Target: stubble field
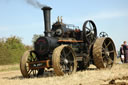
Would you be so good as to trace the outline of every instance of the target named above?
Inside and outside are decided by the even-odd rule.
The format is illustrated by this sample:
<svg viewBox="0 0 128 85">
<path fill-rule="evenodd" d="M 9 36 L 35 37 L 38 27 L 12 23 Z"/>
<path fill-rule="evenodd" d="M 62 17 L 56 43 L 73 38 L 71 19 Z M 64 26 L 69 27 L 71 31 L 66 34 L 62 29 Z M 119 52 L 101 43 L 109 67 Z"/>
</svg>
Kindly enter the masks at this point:
<svg viewBox="0 0 128 85">
<path fill-rule="evenodd" d="M 115 64 L 112 69 L 105 69 L 99 70 L 94 67 L 96 66 L 91 65 L 89 69 L 85 71 L 81 71 L 74 73 L 76 74 L 61 76 L 62 77 L 56 76 L 55 77 L 54 72 L 45 72 L 45 75 L 41 77 L 35 78 L 28 78 L 30 79 L 23 78 L 21 74 L 19 69 L 19 65 L 14 65 L 0 66 L 0 85 L 108 85 L 110 82 L 110 85 L 128 85 L 128 64 Z M 112 84 L 112 83 L 116 83 L 117 84 Z"/>
</svg>

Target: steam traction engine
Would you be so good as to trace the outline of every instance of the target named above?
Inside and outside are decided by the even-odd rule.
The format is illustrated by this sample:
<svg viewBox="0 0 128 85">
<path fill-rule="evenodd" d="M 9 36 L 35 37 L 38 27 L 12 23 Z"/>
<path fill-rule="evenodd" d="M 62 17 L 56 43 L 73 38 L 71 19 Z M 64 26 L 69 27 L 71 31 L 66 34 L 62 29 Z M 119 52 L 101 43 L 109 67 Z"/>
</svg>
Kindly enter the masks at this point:
<svg viewBox="0 0 128 85">
<path fill-rule="evenodd" d="M 71 74 L 77 71 L 78 70 L 83 70 L 87 69 L 91 62 L 93 64 L 98 68 L 111 68 L 113 65 L 115 61 L 116 55 L 116 51 L 115 46 L 111 38 L 107 37 L 102 37 L 98 38 L 97 35 L 97 31 L 95 23 L 91 20 L 86 20 L 81 31 L 77 26 L 71 25 L 73 26 L 65 24 L 62 22 L 62 17 L 60 20 L 58 16 L 58 21 L 53 24 L 51 30 L 50 16 L 50 12 L 51 8 L 49 7 L 45 7 L 43 8 L 42 8 L 44 15 L 45 32 L 45 36 L 39 37 L 34 44 L 34 50 L 28 51 L 27 50 L 21 58 L 20 65 L 21 72 L 24 78 L 25 77 L 38 76 L 43 74 L 46 68 L 49 69 L 49 68 L 53 68 L 56 75 L 60 76 L 66 74 Z"/>
</svg>

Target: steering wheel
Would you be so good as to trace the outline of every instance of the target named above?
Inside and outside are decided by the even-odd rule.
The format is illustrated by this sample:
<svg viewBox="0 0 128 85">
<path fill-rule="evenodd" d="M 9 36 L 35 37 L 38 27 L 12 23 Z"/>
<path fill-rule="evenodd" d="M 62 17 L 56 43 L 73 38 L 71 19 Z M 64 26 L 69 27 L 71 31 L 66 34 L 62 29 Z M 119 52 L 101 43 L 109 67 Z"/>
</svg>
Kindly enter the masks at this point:
<svg viewBox="0 0 128 85">
<path fill-rule="evenodd" d="M 96 39 L 97 37 L 97 31 L 95 23 L 91 20 L 88 20 L 84 22 L 83 27 L 83 41 L 88 43 L 89 44 L 93 43 Z"/>
<path fill-rule="evenodd" d="M 100 32 L 99 37 L 108 37 L 108 34 L 105 32 Z"/>
</svg>

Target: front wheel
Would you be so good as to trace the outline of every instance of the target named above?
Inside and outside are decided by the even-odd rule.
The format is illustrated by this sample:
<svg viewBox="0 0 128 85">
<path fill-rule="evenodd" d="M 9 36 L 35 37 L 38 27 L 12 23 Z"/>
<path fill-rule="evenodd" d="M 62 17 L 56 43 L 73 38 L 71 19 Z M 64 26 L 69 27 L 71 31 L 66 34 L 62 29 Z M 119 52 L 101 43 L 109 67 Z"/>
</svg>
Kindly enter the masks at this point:
<svg viewBox="0 0 128 85">
<path fill-rule="evenodd" d="M 26 51 L 21 58 L 20 63 L 20 69 L 23 76 L 23 77 L 27 78 L 32 77 L 36 77 L 43 74 L 44 72 L 44 68 L 40 69 L 30 69 L 29 63 L 32 62 L 37 61 L 37 59 L 36 55 L 34 51 Z M 34 67 L 38 66 L 36 65 L 38 64 L 33 64 Z"/>
</svg>

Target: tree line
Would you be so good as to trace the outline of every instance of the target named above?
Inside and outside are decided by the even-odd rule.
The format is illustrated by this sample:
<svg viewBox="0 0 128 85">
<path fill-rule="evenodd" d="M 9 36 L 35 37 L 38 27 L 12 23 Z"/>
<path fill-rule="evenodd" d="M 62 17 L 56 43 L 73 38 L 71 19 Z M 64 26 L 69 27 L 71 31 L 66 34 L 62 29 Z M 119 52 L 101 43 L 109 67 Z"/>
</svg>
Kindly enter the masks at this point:
<svg viewBox="0 0 128 85">
<path fill-rule="evenodd" d="M 15 64 L 20 62 L 20 59 L 23 54 L 26 50 L 31 49 L 31 46 L 27 46 L 23 44 L 21 38 L 20 38 L 16 36 L 12 36 L 8 38 L 0 38 L 0 65 Z"/>
</svg>

